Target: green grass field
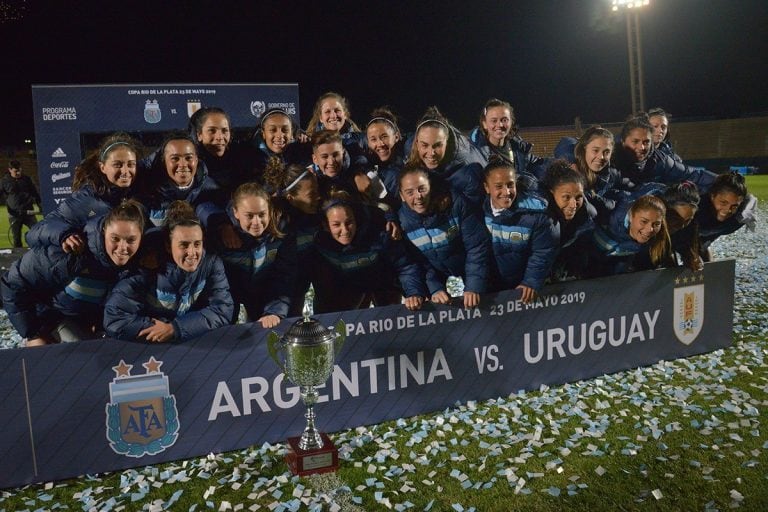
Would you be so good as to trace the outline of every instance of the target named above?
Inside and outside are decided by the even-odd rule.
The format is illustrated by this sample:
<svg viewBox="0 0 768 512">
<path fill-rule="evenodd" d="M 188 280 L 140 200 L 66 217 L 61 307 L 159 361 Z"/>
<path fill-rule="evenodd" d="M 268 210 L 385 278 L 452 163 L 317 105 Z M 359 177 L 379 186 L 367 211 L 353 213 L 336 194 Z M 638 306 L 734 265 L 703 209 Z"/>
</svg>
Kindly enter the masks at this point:
<svg viewBox="0 0 768 512">
<path fill-rule="evenodd" d="M 763 175 L 751 176 L 747 176 L 746 181 L 748 190 L 762 202 L 768 201 L 768 173 Z"/>
</svg>

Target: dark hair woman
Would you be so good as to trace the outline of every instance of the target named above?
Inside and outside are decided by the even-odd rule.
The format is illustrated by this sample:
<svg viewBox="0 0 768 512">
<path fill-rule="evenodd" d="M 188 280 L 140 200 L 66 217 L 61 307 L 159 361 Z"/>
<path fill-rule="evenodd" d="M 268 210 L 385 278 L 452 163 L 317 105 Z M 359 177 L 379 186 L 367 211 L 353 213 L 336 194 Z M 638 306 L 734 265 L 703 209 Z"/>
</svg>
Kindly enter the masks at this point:
<svg viewBox="0 0 768 512">
<path fill-rule="evenodd" d="M 106 213 L 87 221 L 83 232 L 88 245 L 76 253 L 55 245 L 31 249 L 3 275 L 1 287 L 3 303 L 11 322 L 29 346 L 43 345 L 58 341 L 72 341 L 97 337 L 96 333 L 101 330 L 103 309 L 109 291 L 130 268 L 129 264 L 139 249 L 144 228 L 144 213 L 140 203 L 129 199 Z"/>
</svg>

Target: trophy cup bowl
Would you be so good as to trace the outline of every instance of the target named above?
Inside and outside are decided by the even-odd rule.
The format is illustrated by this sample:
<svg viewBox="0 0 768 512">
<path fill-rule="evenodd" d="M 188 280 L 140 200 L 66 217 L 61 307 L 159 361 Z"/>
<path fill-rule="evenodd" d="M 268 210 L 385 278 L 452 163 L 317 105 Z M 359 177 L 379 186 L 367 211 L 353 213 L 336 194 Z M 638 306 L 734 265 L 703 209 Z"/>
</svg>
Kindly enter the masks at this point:
<svg viewBox="0 0 768 512">
<path fill-rule="evenodd" d="M 345 338 L 345 324 L 341 319 L 331 331 L 315 320 L 305 311 L 304 317 L 296 321 L 282 337 L 273 331 L 269 333 L 267 340 L 270 355 L 281 368 L 288 379 L 300 388 L 301 397 L 307 409 L 305 416 L 307 423 L 301 437 L 288 437 L 289 450 L 286 459 L 293 473 L 302 476 L 314 473 L 334 471 L 338 468 L 338 450 L 327 435 L 318 431 L 315 426 L 314 406 L 318 398 L 317 387 L 323 385 L 333 372 L 335 358 L 342 346 Z"/>
</svg>

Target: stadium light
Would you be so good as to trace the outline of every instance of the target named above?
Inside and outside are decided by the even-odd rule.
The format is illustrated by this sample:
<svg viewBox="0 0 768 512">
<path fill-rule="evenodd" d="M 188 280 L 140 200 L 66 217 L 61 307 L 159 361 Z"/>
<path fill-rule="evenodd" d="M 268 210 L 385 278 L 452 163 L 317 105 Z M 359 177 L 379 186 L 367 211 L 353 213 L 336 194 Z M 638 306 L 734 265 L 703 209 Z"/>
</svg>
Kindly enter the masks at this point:
<svg viewBox="0 0 768 512">
<path fill-rule="evenodd" d="M 617 12 L 621 9 L 625 11 L 627 27 L 627 39 L 629 60 L 632 112 L 644 111 L 645 97 L 642 58 L 642 50 L 639 13 L 641 8 L 649 6 L 651 0 L 612 0 L 612 11 Z"/>
</svg>

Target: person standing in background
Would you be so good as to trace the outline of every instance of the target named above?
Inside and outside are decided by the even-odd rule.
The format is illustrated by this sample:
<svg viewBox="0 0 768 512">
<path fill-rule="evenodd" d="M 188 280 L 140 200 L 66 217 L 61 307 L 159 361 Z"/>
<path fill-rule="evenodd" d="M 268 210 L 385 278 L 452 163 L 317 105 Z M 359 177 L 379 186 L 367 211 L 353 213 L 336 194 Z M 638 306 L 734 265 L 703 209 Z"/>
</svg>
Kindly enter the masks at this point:
<svg viewBox="0 0 768 512">
<path fill-rule="evenodd" d="M 22 247 L 21 231 L 23 225 L 31 227 L 38 222 L 35 215 L 29 212 L 34 210 L 36 205 L 41 205 L 40 195 L 31 178 L 22 174 L 22 166 L 18 160 L 10 160 L 8 167 L 8 173 L 0 179 L 0 191 L 6 198 L 6 202 L 11 231 L 13 239 L 13 247 L 18 248 Z"/>
</svg>

